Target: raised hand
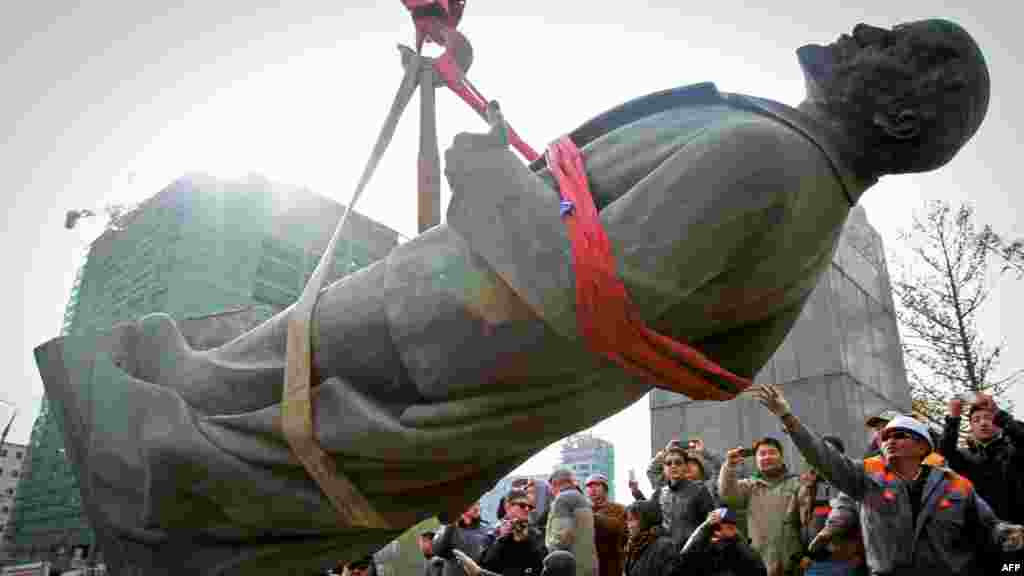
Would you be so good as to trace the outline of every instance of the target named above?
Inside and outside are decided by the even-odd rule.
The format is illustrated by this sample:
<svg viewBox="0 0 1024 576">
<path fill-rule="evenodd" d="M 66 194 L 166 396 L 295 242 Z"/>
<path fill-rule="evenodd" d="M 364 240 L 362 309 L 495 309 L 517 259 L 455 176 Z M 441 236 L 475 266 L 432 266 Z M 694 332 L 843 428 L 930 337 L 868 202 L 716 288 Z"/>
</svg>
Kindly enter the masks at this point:
<svg viewBox="0 0 1024 576">
<path fill-rule="evenodd" d="M 769 385 L 762 385 L 754 388 L 752 392 L 756 399 L 771 412 L 777 416 L 781 417 L 787 414 L 791 414 L 791 407 L 782 394 L 781 390 L 777 386 Z"/>
<path fill-rule="evenodd" d="M 745 460 L 744 452 L 745 448 L 741 446 L 728 451 L 726 455 L 726 461 L 730 467 L 734 468 L 740 465 Z"/>
<path fill-rule="evenodd" d="M 715 509 L 709 513 L 705 521 L 710 524 L 717 524 L 721 522 L 723 517 L 723 509 Z"/>
<path fill-rule="evenodd" d="M 949 415 L 952 417 L 957 418 L 961 417 L 962 413 L 963 405 L 963 400 L 959 397 L 953 397 L 949 402 Z"/>
<path fill-rule="evenodd" d="M 808 546 L 809 552 L 813 553 L 827 546 L 831 541 L 833 537 L 833 530 L 826 526 L 812 539 Z"/>
<path fill-rule="evenodd" d="M 479 576 L 481 572 L 480 566 L 470 557 L 462 551 L 454 548 L 452 551 L 458 562 L 468 576 Z"/>
</svg>

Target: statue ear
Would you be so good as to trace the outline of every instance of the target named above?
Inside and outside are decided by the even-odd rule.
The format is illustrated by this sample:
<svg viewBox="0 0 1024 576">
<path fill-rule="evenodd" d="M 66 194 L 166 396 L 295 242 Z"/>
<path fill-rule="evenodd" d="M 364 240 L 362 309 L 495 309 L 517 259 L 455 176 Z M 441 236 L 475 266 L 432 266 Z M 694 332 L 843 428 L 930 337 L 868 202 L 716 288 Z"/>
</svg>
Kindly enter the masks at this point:
<svg viewBox="0 0 1024 576">
<path fill-rule="evenodd" d="M 875 125 L 881 127 L 887 135 L 898 140 L 906 140 L 914 138 L 920 133 L 921 125 L 920 117 L 917 112 L 911 109 L 904 109 L 895 114 L 880 112 L 876 113 L 873 120 Z"/>
</svg>

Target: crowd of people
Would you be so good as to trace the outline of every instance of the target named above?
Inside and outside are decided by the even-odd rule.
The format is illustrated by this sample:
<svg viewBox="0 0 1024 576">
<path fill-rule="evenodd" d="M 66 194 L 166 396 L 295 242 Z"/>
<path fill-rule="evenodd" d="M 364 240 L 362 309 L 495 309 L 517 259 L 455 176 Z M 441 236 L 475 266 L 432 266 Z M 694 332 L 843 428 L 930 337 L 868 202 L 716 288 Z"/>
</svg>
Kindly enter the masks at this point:
<svg viewBox="0 0 1024 576">
<path fill-rule="evenodd" d="M 865 421 L 870 440 L 868 451 L 859 458 L 845 454 L 845 442 L 837 436 L 818 436 L 799 421 L 777 386 L 759 386 L 752 393 L 779 420 L 808 467 L 802 474 L 794 474 L 786 465 L 781 439 L 764 436 L 747 447 L 732 448 L 722 457 L 708 450 L 700 439 L 671 442 L 654 456 L 646 473 L 655 491 L 647 497 L 634 479 L 629 480 L 633 502 L 625 505 L 609 500 L 609 480 L 599 473 L 586 478 L 581 486 L 570 468 L 556 468 L 545 483 L 519 478 L 500 501 L 496 526 L 482 521 L 478 502 L 453 522 L 419 535 L 425 576 L 623 576 L 750 575 L 788 576 L 993 574 L 1024 571 L 1024 424 L 997 407 L 991 398 L 981 394 L 968 403 L 958 397 L 950 402 L 944 430 L 939 435 L 919 420 L 889 409 Z M 961 419 L 968 417 L 966 443 L 961 442 Z"/>
</svg>

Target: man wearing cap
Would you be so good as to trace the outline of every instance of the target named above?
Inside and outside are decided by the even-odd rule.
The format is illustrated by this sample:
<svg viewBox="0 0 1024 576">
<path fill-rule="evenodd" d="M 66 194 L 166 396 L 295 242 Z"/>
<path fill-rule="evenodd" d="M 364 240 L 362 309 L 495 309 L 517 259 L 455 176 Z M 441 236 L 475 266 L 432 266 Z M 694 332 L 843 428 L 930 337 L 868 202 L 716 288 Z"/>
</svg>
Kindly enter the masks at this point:
<svg viewBox="0 0 1024 576">
<path fill-rule="evenodd" d="M 594 517 L 595 535 L 595 543 L 599 565 L 598 575 L 621 575 L 623 570 L 623 552 L 627 539 L 625 506 L 610 501 L 608 497 L 609 487 L 607 478 L 604 474 L 596 473 L 587 478 L 585 484 L 586 490 L 591 503 Z"/>
<path fill-rule="evenodd" d="M 868 458 L 880 455 L 881 451 L 881 446 L 880 435 L 885 426 L 894 418 L 900 415 L 897 411 L 890 409 L 882 410 L 879 414 L 869 417 L 865 422 L 865 427 L 870 431 L 871 439 L 866 453 L 864 458 Z"/>
<path fill-rule="evenodd" d="M 963 401 L 959 398 L 951 399 L 939 448 L 953 470 L 969 478 L 975 486 L 978 494 L 988 503 L 1000 519 L 1019 524 L 1024 523 L 1024 486 L 1021 481 L 1024 470 L 1024 422 L 1016 421 L 1004 410 L 1000 410 L 989 395 L 980 395 L 969 407 L 968 412 L 970 434 L 965 448 L 958 448 Z M 1017 562 L 1022 557 L 1020 553 L 1006 555 L 1006 560 Z"/>
<path fill-rule="evenodd" d="M 728 508 L 720 508 L 711 512 L 690 537 L 681 551 L 680 558 L 673 575 L 678 576 L 697 574 L 708 576 L 755 576 L 767 574 L 767 569 L 757 552 L 752 549 L 739 534 L 736 527 L 736 513 Z"/>
<path fill-rule="evenodd" d="M 559 467 L 554 470 L 549 479 L 550 490 L 554 497 L 549 509 L 545 540 L 548 552 L 565 551 L 572 553 L 575 559 L 576 576 L 595 576 L 598 568 L 594 534 L 594 517 L 591 504 L 579 489 L 573 471 L 565 467 Z"/>
<path fill-rule="evenodd" d="M 686 478 L 686 466 L 687 452 L 683 445 L 670 443 L 664 454 L 664 474 L 666 482 L 652 494 L 652 501 L 658 503 L 662 511 L 662 524 L 665 534 L 678 546 L 682 546 L 697 527 L 715 507 L 711 494 L 703 482 L 691 481 Z"/>
<path fill-rule="evenodd" d="M 1024 546 L 1024 527 L 1001 521 L 978 495 L 970 481 L 951 470 L 926 464 L 925 458 L 934 449 L 927 425 L 907 416 L 897 416 L 882 430 L 882 456 L 861 460 L 849 459 L 831 448 L 796 418 L 778 387 L 768 385 L 755 387 L 752 394 L 770 411 L 781 419 L 785 429 L 806 460 L 839 489 L 860 503 L 860 518 L 868 566 L 873 575 L 894 575 L 925 574 L 932 576 L 979 573 L 979 551 L 996 544 L 1007 550 L 1017 550 Z"/>
</svg>

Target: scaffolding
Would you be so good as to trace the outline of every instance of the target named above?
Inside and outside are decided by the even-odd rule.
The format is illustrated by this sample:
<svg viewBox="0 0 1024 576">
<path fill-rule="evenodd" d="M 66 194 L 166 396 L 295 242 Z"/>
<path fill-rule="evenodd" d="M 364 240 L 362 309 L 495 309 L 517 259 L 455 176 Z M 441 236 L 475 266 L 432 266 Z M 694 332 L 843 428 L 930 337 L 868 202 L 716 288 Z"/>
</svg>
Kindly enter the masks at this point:
<svg viewBox="0 0 1024 576">
<path fill-rule="evenodd" d="M 166 312 L 180 322 L 237 308 L 253 308 L 255 322 L 265 319 L 293 303 L 323 250 L 341 205 L 303 189 L 284 189 L 259 178 L 229 183 L 201 177 L 180 179 L 120 217 L 118 228 L 109 228 L 90 244 L 88 254 L 77 270 L 64 313 L 60 333 L 64 336 L 83 335 L 155 312 Z M 96 551 L 96 538 L 82 509 L 79 482 L 65 448 L 56 400 L 45 397 L 31 434 L 29 456 L 14 502 L 7 541 L 10 558 L 57 561 L 79 548 Z M 355 224 L 337 248 L 329 280 L 334 280 L 386 256 L 399 240 L 397 232 L 355 213 Z"/>
</svg>

